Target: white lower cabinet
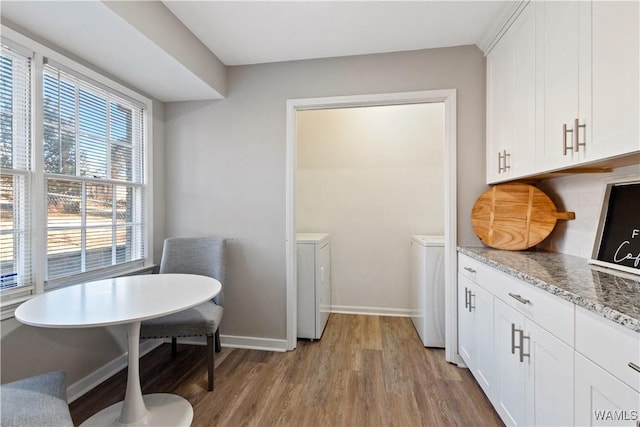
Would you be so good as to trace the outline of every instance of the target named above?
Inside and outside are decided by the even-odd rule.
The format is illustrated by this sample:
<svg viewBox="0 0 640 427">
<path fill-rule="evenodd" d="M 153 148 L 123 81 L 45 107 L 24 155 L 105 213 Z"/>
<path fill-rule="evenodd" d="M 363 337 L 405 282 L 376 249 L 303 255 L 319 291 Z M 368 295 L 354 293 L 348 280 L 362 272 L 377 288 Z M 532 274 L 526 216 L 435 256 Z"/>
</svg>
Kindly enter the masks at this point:
<svg viewBox="0 0 640 427">
<path fill-rule="evenodd" d="M 575 420 L 577 425 L 594 426 L 625 426 L 636 427 L 640 419 L 640 334 L 630 330 L 581 308 L 577 306 L 576 313 L 575 367 Z"/>
<path fill-rule="evenodd" d="M 553 335 L 502 301 L 496 298 L 494 302 L 495 377 L 494 396 L 494 406 L 506 425 L 518 426 L 573 426 L 573 348 L 561 341 Z"/>
<path fill-rule="evenodd" d="M 587 426 L 624 426 L 635 427 L 640 419 L 640 393 L 636 391 L 576 351 L 575 356 L 575 419 L 576 425 Z"/>
<path fill-rule="evenodd" d="M 533 322 L 526 321 L 524 330 L 529 339 L 525 341 L 525 349 L 530 355 L 527 361 L 526 372 L 526 391 L 525 425 L 532 426 L 574 426 L 573 396 L 574 382 L 574 349 L 550 333 Z"/>
<path fill-rule="evenodd" d="M 511 426 L 575 426 L 574 413 L 574 338 L 574 305 L 537 289 L 499 271 L 460 254 L 458 279 L 459 353 L 484 391 L 505 424 Z"/>
<path fill-rule="evenodd" d="M 459 352 L 482 388 L 486 395 L 490 395 L 493 381 L 493 334 L 488 335 L 482 332 L 493 330 L 493 296 L 487 291 L 462 275 L 459 275 L 458 290 L 458 301 L 464 301 L 464 305 L 459 308 L 460 335 L 459 340 Z"/>
<path fill-rule="evenodd" d="M 524 316 L 500 300 L 496 298 L 494 302 L 494 349 L 495 383 L 493 398 L 494 407 L 506 425 L 520 426 L 525 424 L 525 384 L 526 364 L 521 361 L 520 351 L 523 347 L 520 345 L 524 323 Z"/>
</svg>

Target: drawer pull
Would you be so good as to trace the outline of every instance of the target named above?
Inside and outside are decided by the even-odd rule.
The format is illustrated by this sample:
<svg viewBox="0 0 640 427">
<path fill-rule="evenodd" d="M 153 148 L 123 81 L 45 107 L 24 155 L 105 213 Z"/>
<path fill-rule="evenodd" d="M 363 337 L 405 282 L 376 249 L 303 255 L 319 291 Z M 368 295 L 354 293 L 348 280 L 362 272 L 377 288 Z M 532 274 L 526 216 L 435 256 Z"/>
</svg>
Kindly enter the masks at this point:
<svg viewBox="0 0 640 427">
<path fill-rule="evenodd" d="M 573 149 L 573 143 L 571 146 L 567 146 L 567 142 L 568 138 L 567 137 L 567 133 L 572 133 L 573 136 L 573 129 L 568 129 L 567 125 L 563 123 L 563 156 L 566 156 L 568 151 Z"/>
<path fill-rule="evenodd" d="M 631 368 L 636 371 L 640 373 L 640 366 L 632 362 L 629 362 L 628 365 Z"/>
<path fill-rule="evenodd" d="M 523 304 L 530 304 L 531 301 L 522 297 L 521 295 L 514 294 L 512 293 L 507 294 L 519 302 Z"/>
<path fill-rule="evenodd" d="M 528 336 L 524 336 L 524 332 L 522 329 L 520 332 L 519 354 L 520 358 L 520 362 L 523 363 L 524 361 L 524 357 L 530 357 L 530 353 L 524 353 L 524 341 L 525 339 L 529 341 L 529 347 L 530 345 L 530 337 Z"/>
<path fill-rule="evenodd" d="M 475 274 L 476 272 L 476 270 L 470 267 L 464 267 L 465 270 L 471 273 Z"/>
<path fill-rule="evenodd" d="M 515 351 L 518 346 L 516 346 L 515 341 L 516 341 L 515 338 L 516 331 L 521 331 L 514 326 L 516 325 L 512 323 L 511 326 L 511 353 L 515 355 Z"/>
</svg>

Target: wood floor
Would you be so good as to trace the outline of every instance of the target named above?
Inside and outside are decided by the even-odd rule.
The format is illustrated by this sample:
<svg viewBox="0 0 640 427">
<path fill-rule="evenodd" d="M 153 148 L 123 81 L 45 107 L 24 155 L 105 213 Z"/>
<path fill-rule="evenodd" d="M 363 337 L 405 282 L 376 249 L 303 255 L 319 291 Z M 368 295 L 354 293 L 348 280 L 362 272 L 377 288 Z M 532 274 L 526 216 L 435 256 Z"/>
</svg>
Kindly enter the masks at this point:
<svg viewBox="0 0 640 427">
<path fill-rule="evenodd" d="M 182 396 L 192 403 L 194 410 L 193 426 L 479 426 L 499 426 L 503 425 L 487 399 L 468 371 L 447 363 L 444 359 L 444 350 L 423 348 L 409 318 L 402 318 L 332 314 L 322 339 L 314 342 L 300 340 L 295 351 L 284 353 L 225 348 L 215 356 L 215 390 L 208 393 L 205 346 L 179 345 L 177 359 L 171 360 L 169 343 L 141 358 L 140 371 L 143 393 L 167 392 Z M 105 382 L 70 405 L 74 423 L 78 424 L 99 410 L 123 399 L 126 380 L 126 369 Z"/>
</svg>

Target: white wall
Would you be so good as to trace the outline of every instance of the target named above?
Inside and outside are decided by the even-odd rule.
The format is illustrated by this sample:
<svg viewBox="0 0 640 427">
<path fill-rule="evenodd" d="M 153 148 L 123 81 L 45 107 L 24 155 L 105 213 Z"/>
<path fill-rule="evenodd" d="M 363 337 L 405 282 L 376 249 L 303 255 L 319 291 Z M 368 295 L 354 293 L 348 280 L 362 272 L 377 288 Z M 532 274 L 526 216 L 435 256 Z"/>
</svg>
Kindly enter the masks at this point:
<svg viewBox="0 0 640 427">
<path fill-rule="evenodd" d="M 290 99 L 457 88 L 458 112 L 458 241 L 462 244 L 479 244 L 469 221 L 471 208 L 476 198 L 484 189 L 485 58 L 475 45 L 450 48 L 233 67 L 227 71 L 228 97 L 222 101 L 173 103 L 166 105 L 166 236 L 222 235 L 231 238 L 230 261 L 225 293 L 225 317 L 222 322 L 221 333 L 228 336 L 243 336 L 282 340 L 286 338 L 285 216 L 286 100 Z"/>
<path fill-rule="evenodd" d="M 539 248 L 585 258 L 590 258 L 593 248 L 596 233 L 600 218 L 605 186 L 607 181 L 621 179 L 640 179 L 640 165 L 633 165 L 616 169 L 612 173 L 596 174 L 577 174 L 543 181 L 538 187 L 546 193 L 554 202 L 559 211 L 573 211 L 576 215 L 575 220 L 567 221 L 558 221 L 551 235 L 538 245 Z"/>
<path fill-rule="evenodd" d="M 334 311 L 358 311 L 407 314 L 410 308 L 409 285 L 409 234 L 443 235 L 444 231 L 444 103 L 298 111 L 297 155 L 296 212 L 297 232 L 329 232 L 332 237 L 332 306 Z"/>
</svg>

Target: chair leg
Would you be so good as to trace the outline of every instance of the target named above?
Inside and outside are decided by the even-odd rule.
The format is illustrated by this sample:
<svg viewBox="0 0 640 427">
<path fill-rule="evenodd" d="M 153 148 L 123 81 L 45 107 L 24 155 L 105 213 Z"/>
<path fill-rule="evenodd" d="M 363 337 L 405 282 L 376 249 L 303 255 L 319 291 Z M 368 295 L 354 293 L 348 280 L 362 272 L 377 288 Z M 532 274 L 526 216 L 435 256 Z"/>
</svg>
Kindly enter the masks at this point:
<svg viewBox="0 0 640 427">
<path fill-rule="evenodd" d="M 177 353 L 177 339 L 176 337 L 172 337 L 171 346 L 172 358 L 175 358 Z"/>
<path fill-rule="evenodd" d="M 217 328 L 215 334 L 215 350 L 217 353 L 221 352 L 221 344 L 220 337 L 219 328 Z"/>
<path fill-rule="evenodd" d="M 214 387 L 214 335 L 207 335 L 207 351 L 208 373 L 208 391 L 212 391 Z"/>
</svg>

